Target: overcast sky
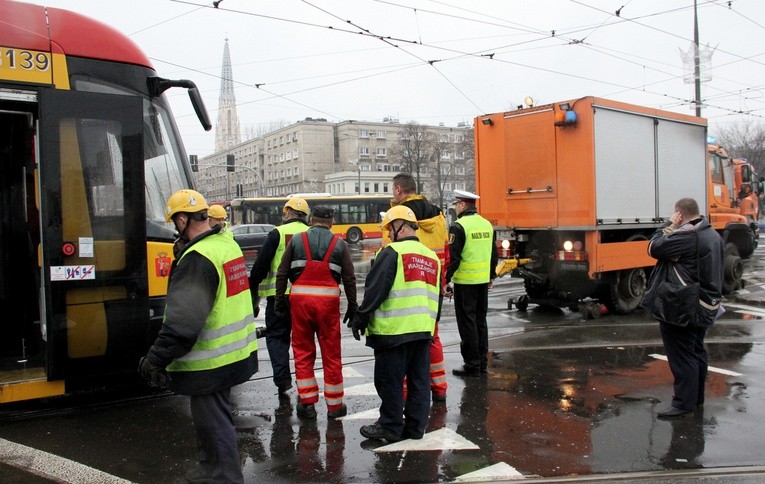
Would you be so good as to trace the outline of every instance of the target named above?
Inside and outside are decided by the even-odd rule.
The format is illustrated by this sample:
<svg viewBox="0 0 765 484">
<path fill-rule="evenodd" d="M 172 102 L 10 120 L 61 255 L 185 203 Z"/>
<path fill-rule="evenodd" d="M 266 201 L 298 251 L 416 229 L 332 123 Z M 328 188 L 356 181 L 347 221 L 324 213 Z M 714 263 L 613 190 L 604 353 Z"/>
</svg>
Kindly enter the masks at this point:
<svg viewBox="0 0 765 484">
<path fill-rule="evenodd" d="M 529 95 L 537 105 L 594 95 L 693 115 L 694 88 L 683 78 L 690 74 L 681 54 L 691 49 L 694 33 L 694 0 L 222 0 L 216 10 L 211 0 L 40 0 L 32 3 L 70 9 L 106 22 L 130 36 L 146 52 L 162 77 L 192 79 L 200 88 L 212 121 L 216 124 L 224 41 L 229 40 L 238 113 L 242 129 L 273 126 L 275 122 L 293 123 L 308 117 L 347 120 L 382 121 L 386 116 L 425 124 L 471 124 L 475 116 L 515 109 Z M 696 0 L 701 50 L 711 52 L 711 62 L 702 64 L 702 99 L 711 130 L 735 123 L 765 121 L 765 0 Z M 203 132 L 184 91 L 170 90 L 171 103 L 189 153 L 205 156 L 214 152 L 214 131 Z"/>
</svg>

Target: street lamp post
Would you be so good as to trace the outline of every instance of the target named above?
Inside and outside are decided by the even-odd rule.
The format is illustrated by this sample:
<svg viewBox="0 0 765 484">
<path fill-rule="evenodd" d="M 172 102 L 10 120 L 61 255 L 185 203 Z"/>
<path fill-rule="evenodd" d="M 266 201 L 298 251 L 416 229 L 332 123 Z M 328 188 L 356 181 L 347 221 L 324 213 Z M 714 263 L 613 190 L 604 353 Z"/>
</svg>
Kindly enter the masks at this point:
<svg viewBox="0 0 765 484">
<path fill-rule="evenodd" d="M 358 173 L 358 188 L 357 190 L 359 195 L 361 195 L 361 166 L 359 165 L 357 165 Z"/>
</svg>

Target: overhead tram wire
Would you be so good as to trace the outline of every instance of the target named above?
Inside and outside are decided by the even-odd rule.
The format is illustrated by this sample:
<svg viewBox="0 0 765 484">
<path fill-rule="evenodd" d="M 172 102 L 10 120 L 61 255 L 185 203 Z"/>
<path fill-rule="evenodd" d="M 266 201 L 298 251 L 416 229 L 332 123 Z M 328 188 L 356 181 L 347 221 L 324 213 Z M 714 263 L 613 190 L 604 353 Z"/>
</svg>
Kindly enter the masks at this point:
<svg viewBox="0 0 765 484">
<path fill-rule="evenodd" d="M 472 56 L 488 60 L 492 60 L 517 66 L 561 75 L 599 83 L 603 83 L 632 90 L 636 89 L 614 83 L 605 82 L 600 79 L 589 78 L 582 76 L 571 75 L 571 74 L 524 64 L 507 61 L 499 58 L 495 55 L 484 53 L 490 49 L 486 49 L 480 53 L 474 53 L 460 52 L 454 49 L 449 49 L 436 45 L 423 44 L 420 42 L 412 40 L 374 34 L 367 30 L 362 29 L 358 31 L 336 27 L 320 25 L 313 23 L 299 21 L 271 16 L 262 15 L 238 10 L 227 9 L 228 11 L 250 16 L 255 16 L 273 20 L 298 24 L 316 28 L 321 28 L 341 32 L 367 36 L 376 38 L 385 42 L 389 45 L 396 47 L 413 56 L 422 62 L 425 62 L 432 66 L 437 62 L 445 62 L 452 59 L 440 59 L 436 61 L 427 61 L 402 49 L 392 42 L 398 42 L 416 45 L 423 45 L 431 48 L 438 49 L 460 54 L 459 58 Z M 678 35 L 655 28 L 638 22 L 634 19 L 626 19 L 623 17 L 619 17 L 620 21 L 631 21 L 643 27 L 651 29 L 676 37 L 683 39 L 683 37 Z M 678 10 L 682 10 L 682 8 L 664 11 L 636 18 L 644 18 L 658 15 Z M 460 90 L 438 69 L 436 71 L 456 88 L 468 100 L 470 99 Z M 186 0 L 170 0 L 175 2 L 198 6 L 200 5 Z M 290 94 L 268 93 L 275 97 L 280 97 L 289 100 L 285 96 Z M 550 34 L 546 33 L 543 37 L 540 32 L 540 37 L 537 41 L 549 38 Z M 603 12 L 602 10 L 583 4 L 585 6 Z M 557 38 L 564 38 L 559 34 L 554 36 Z M 661 93 L 655 92 L 652 94 L 661 95 L 665 95 Z M 199 8 L 209 8 L 206 5 Z M 569 35 L 574 31 L 570 31 L 566 33 Z M 471 21 L 477 21 L 473 19 L 465 19 Z M 711 1 L 706 4 L 715 4 Z M 440 14 L 436 12 L 427 11 L 436 14 Z M 570 0 L 577 4 L 576 0 Z M 351 22 L 343 21 L 346 24 Z M 394 5 L 392 2 L 386 2 Z M 587 30 L 592 29 L 589 26 Z M 731 55 L 736 55 L 734 54 L 727 53 Z"/>
</svg>

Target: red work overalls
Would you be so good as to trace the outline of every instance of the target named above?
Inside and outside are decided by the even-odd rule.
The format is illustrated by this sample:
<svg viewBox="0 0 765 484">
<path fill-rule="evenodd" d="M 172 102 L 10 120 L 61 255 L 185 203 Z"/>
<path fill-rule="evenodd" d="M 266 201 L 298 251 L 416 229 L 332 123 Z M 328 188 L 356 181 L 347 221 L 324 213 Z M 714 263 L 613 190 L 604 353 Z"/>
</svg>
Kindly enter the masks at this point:
<svg viewBox="0 0 765 484">
<path fill-rule="evenodd" d="M 307 259 L 305 267 L 300 275 L 292 284 L 289 297 L 292 322 L 292 345 L 299 402 L 305 405 L 317 403 L 318 399 L 318 384 L 314 371 L 316 352 L 314 333 L 317 336 L 324 368 L 324 393 L 328 411 L 340 410 L 344 394 L 341 357 L 340 310 L 340 289 L 329 268 L 329 259 L 339 239 L 335 234 L 322 261 L 313 260 L 306 231 L 301 234 Z"/>
</svg>

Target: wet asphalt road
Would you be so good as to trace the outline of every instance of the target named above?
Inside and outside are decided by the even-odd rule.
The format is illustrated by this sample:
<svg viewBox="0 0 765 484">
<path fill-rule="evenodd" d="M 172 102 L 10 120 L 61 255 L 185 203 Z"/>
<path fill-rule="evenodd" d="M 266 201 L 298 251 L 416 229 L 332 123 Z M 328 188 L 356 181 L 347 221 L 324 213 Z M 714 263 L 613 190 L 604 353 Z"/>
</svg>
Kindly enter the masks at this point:
<svg viewBox="0 0 765 484">
<path fill-rule="evenodd" d="M 322 397 L 317 405 L 318 421 L 302 423 L 294 413 L 294 399 L 280 402 L 273 385 L 265 342 L 261 339 L 260 370 L 251 381 L 234 389 L 240 451 L 246 482 L 441 482 L 528 479 L 547 481 L 558 479 L 589 478 L 683 482 L 690 478 L 720 482 L 762 482 L 765 478 L 765 374 L 765 287 L 764 249 L 758 249 L 754 259 L 745 263 L 747 287 L 725 301 L 727 312 L 707 335 L 711 367 L 703 411 L 672 422 L 656 419 L 656 410 L 670 404 L 672 382 L 656 324 L 640 311 L 628 316 L 605 315 L 589 321 L 576 312 L 530 306 L 528 311 L 507 310 L 507 299 L 524 293 L 521 281 L 502 278 L 490 292 L 490 366 L 486 377 L 464 379 L 451 376 L 450 369 L 460 366 L 459 341 L 452 303 L 446 302 L 439 330 L 445 349 L 449 388 L 446 403 L 432 406 L 428 431 L 423 441 L 406 441 L 391 449 L 362 438 L 358 428 L 374 422 L 379 401 L 372 384 L 372 351 L 344 330 L 342 343 L 348 416 L 337 421 L 328 421 Z M 3 482 L 52 482 L 51 475 L 64 482 L 96 482 L 87 469 L 99 470 L 98 482 L 168 483 L 180 480 L 195 460 L 194 437 L 186 397 L 169 395 L 110 406 L 82 406 L 73 411 L 0 424 L 0 439 L 45 452 L 44 457 L 57 456 L 80 465 L 70 472 L 84 472 L 79 478 L 47 473 L 48 478 L 31 476 L 35 459 L 10 454 L 6 445 L 0 445 L 0 474 Z M 369 243 L 367 252 L 357 254 L 360 278 L 372 249 Z"/>
</svg>

